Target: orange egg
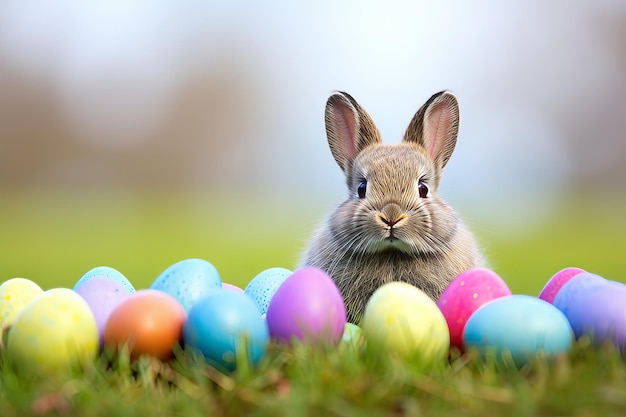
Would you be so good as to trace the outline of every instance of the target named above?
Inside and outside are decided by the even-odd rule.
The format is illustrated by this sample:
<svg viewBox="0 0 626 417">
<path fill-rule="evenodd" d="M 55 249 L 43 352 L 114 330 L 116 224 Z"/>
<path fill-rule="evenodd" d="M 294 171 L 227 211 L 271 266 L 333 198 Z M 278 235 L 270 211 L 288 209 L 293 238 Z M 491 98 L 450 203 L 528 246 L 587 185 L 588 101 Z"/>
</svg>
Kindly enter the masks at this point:
<svg viewBox="0 0 626 417">
<path fill-rule="evenodd" d="M 116 349 L 122 346 L 127 346 L 132 359 L 147 354 L 163 360 L 172 356 L 172 348 L 182 340 L 182 334 L 184 323 L 186 319 L 186 314 L 183 308 L 175 298 L 161 291 L 148 289 L 138 291 L 120 303 L 111 313 L 105 327 L 103 338 L 105 345 Z"/>
</svg>

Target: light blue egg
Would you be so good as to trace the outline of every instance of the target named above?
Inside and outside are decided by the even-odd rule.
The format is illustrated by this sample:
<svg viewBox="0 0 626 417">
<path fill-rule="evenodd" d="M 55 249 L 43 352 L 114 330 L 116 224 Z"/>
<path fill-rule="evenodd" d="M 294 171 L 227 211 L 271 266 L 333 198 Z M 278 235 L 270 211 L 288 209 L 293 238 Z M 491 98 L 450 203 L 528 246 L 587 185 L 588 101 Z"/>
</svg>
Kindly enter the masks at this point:
<svg viewBox="0 0 626 417">
<path fill-rule="evenodd" d="M 525 295 L 513 295 L 496 299 L 484 305 L 473 313 L 468 320 L 465 327 L 463 337 L 465 349 L 475 348 L 482 354 L 495 354 L 498 359 L 510 355 L 517 366 L 521 366 L 541 352 L 550 357 L 569 351 L 571 347 L 573 338 L 573 332 L 567 318 L 555 307 L 549 303 L 538 298 Z"/>
<path fill-rule="evenodd" d="M 117 270 L 113 268 L 106 266 L 99 266 L 90 270 L 82 276 L 74 286 L 73 289 L 75 291 L 83 284 L 92 278 L 97 277 L 101 277 L 110 279 L 119 283 L 131 294 L 135 292 L 135 288 L 127 278 L 121 273 Z"/>
<path fill-rule="evenodd" d="M 256 364 L 264 355 L 269 339 L 269 332 L 266 322 L 251 299 L 244 294 L 222 289 L 218 289 L 198 301 L 190 310 L 183 329 L 183 338 L 185 347 L 199 350 L 210 364 L 231 371 L 238 365 L 237 360 L 241 357 L 245 358 L 252 364 Z"/>
<path fill-rule="evenodd" d="M 255 303 L 262 315 L 266 313 L 271 299 L 278 288 L 292 273 L 290 270 L 279 267 L 274 267 L 265 270 L 256 275 L 249 283 L 246 287 L 244 291 Z"/>
<path fill-rule="evenodd" d="M 221 290 L 222 282 L 220 276 L 216 268 L 209 262 L 205 260 L 196 258 L 190 258 L 176 263 L 164 270 L 155 280 L 149 288 L 167 293 L 179 301 L 187 313 L 196 302 L 204 297 L 217 288 Z"/>
</svg>

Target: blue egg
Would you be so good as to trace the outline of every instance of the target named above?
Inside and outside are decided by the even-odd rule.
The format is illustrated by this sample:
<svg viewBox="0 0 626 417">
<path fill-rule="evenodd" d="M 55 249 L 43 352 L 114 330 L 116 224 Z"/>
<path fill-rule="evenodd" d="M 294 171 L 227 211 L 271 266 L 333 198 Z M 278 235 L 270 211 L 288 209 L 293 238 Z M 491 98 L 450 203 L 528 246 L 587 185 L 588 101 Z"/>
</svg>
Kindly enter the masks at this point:
<svg viewBox="0 0 626 417">
<path fill-rule="evenodd" d="M 465 349 L 476 348 L 482 355 L 495 354 L 499 359 L 510 354 L 516 366 L 521 366 L 540 352 L 550 357 L 569 351 L 572 345 L 573 333 L 567 318 L 555 307 L 549 303 L 540 299 L 526 295 L 514 295 L 498 298 L 484 305 L 473 313 L 467 321 L 463 336 L 464 345 Z"/>
<path fill-rule="evenodd" d="M 264 356 L 269 340 L 269 331 L 265 320 L 261 315 L 253 301 L 246 294 L 220 289 L 204 297 L 193 306 L 189 312 L 183 330 L 183 340 L 186 348 L 190 347 L 199 350 L 211 365 L 231 371 L 235 369 L 240 358 L 247 358 L 249 363 L 256 364 Z"/>
<path fill-rule="evenodd" d="M 74 286 L 73 289 L 75 291 L 82 285 L 86 282 L 95 277 L 101 277 L 113 280 L 120 284 L 123 287 L 131 294 L 135 292 L 135 288 L 125 276 L 121 273 L 115 269 L 107 266 L 99 266 L 90 270 L 82 276 Z"/>
<path fill-rule="evenodd" d="M 246 287 L 244 291 L 254 302 L 262 314 L 266 313 L 271 300 L 278 288 L 292 273 L 290 270 L 278 267 L 273 267 L 263 271 L 254 277 Z"/>
<path fill-rule="evenodd" d="M 222 282 L 219 274 L 216 268 L 210 263 L 202 259 L 192 258 L 177 262 L 166 269 L 155 279 L 150 288 L 164 292 L 170 295 L 179 301 L 187 313 L 196 302 L 217 288 L 221 288 Z"/>
</svg>

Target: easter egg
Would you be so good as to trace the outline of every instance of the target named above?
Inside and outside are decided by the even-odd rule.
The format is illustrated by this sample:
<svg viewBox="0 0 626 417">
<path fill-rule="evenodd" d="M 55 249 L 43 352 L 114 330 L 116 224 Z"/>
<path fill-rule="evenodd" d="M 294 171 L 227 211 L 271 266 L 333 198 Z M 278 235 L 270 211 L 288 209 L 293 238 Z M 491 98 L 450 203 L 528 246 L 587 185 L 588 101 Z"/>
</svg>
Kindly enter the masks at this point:
<svg viewBox="0 0 626 417">
<path fill-rule="evenodd" d="M 183 307 L 185 311 L 189 311 L 193 304 L 206 295 L 212 290 L 222 286 L 221 278 L 216 268 L 211 263 L 202 259 L 193 258 L 180 261 L 170 266 L 161 273 L 152 284 L 149 288 L 164 292 L 175 298 Z"/>
<path fill-rule="evenodd" d="M 262 314 L 266 313 L 271 300 L 278 288 L 292 273 L 290 270 L 278 267 L 274 267 L 265 270 L 256 275 L 248 284 L 244 291 L 255 303 Z"/>
<path fill-rule="evenodd" d="M 292 273 L 280 286 L 272 297 L 267 310 L 266 318 L 271 338 L 285 342 L 290 342 L 292 338 L 308 343 L 325 343 L 338 344 L 342 337 L 346 321 L 346 312 L 342 297 L 337 287 L 330 277 L 323 271 L 314 267 L 303 267 Z"/>
<path fill-rule="evenodd" d="M 362 339 L 362 330 L 359 326 L 352 323 L 347 322 L 345 325 L 344 330 L 342 337 L 341 343 L 346 344 L 359 344 Z"/>
<path fill-rule="evenodd" d="M 90 279 L 79 286 L 75 291 L 78 294 L 86 301 L 90 308 L 95 319 L 99 335 L 100 345 L 102 346 L 103 340 L 104 328 L 113 309 L 120 303 L 131 295 L 129 288 L 118 281 L 102 276 L 95 276 Z"/>
<path fill-rule="evenodd" d="M 550 357 L 569 351 L 572 345 L 573 333 L 568 320 L 559 310 L 549 303 L 541 299 L 525 295 L 513 295 L 495 299 L 476 310 L 468 320 L 465 327 L 463 338 L 465 349 L 475 348 L 482 354 L 486 356 L 492 354 L 500 360 L 510 355 L 515 365 L 521 366 L 541 352 Z"/>
<path fill-rule="evenodd" d="M 93 278 L 98 277 L 108 278 L 117 282 L 125 288 L 129 293 L 135 293 L 135 288 L 130 282 L 122 273 L 115 269 L 107 266 L 99 266 L 90 270 L 83 275 L 76 283 L 72 289 L 76 291 L 81 285 Z"/>
<path fill-rule="evenodd" d="M 245 292 L 244 291 L 243 289 L 235 285 L 227 283 L 222 283 L 222 288 L 231 291 L 241 293 Z"/>
<path fill-rule="evenodd" d="M 557 295 L 554 303 L 566 316 L 577 338 L 588 334 L 597 346 L 609 341 L 622 351 L 626 351 L 626 285 L 608 280 L 583 280 L 577 281 L 576 278 L 568 282 Z"/>
<path fill-rule="evenodd" d="M 21 310 L 34 298 L 43 293 L 43 290 L 34 282 L 24 278 L 14 278 L 3 282 L 0 286 L 0 330 L 11 325 L 17 313 Z"/>
<path fill-rule="evenodd" d="M 173 348 L 182 340 L 182 332 L 186 317 L 186 313 L 178 301 L 170 295 L 160 291 L 148 289 L 138 291 L 118 304 L 110 314 L 104 330 L 103 339 L 105 345 L 114 349 L 121 347 L 128 348 L 131 358 L 134 359 L 142 355 L 150 355 L 162 360 L 171 357 Z"/>
<path fill-rule="evenodd" d="M 511 295 L 511 291 L 499 275 L 489 269 L 481 268 L 475 268 L 462 273 L 448 285 L 438 300 L 437 305 L 445 318 L 449 329 L 451 345 L 463 350 L 463 330 L 468 319 L 479 307 L 492 300 L 501 297 Z"/>
<path fill-rule="evenodd" d="M 553 302 L 556 295 L 563 286 L 566 283 L 572 278 L 577 275 L 586 272 L 579 268 L 573 267 L 569 267 L 561 270 L 554 274 L 546 284 L 540 293 L 539 298 L 551 303 Z"/>
<path fill-rule="evenodd" d="M 254 303 L 247 295 L 223 289 L 218 289 L 198 301 L 190 310 L 183 331 L 183 338 L 186 348 L 190 347 L 199 350 L 208 362 L 215 366 L 222 367 L 228 370 L 234 370 L 241 355 L 251 363 L 256 364 L 263 356 L 269 340 L 269 334 L 267 325 Z"/>
<path fill-rule="evenodd" d="M 384 352 L 406 358 L 413 358 L 424 364 L 437 363 L 447 358 L 450 341 L 446 320 L 434 301 L 420 289 L 404 282 L 392 282 L 379 287 L 373 294 L 366 305 L 361 325 L 363 334 L 368 343 L 378 345 Z"/>
<path fill-rule="evenodd" d="M 46 291 L 30 302 L 15 319 L 8 336 L 6 351 L 7 359 L 14 365 L 18 372 L 32 375 L 64 373 L 93 361 L 98 351 L 98 333 L 95 321 L 87 302 L 72 290 L 63 288 L 58 288 Z"/>
<path fill-rule="evenodd" d="M 586 295 L 590 290 L 599 286 L 604 286 L 607 282 L 607 280 L 599 275 L 587 272 L 583 272 L 576 275 L 566 282 L 556 294 L 552 304 L 555 306 L 567 316 L 567 310 L 570 305 L 577 303 L 579 299 L 584 299 Z"/>
</svg>

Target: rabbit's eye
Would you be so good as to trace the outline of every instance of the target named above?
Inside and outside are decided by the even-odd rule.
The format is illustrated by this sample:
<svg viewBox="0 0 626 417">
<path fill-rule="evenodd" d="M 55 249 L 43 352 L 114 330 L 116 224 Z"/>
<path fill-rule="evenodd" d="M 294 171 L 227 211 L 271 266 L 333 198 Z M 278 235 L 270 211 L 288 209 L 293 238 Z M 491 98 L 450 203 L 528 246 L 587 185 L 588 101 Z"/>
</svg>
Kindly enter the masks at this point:
<svg viewBox="0 0 626 417">
<path fill-rule="evenodd" d="M 428 186 L 424 181 L 420 180 L 418 184 L 418 190 L 420 198 L 427 198 L 429 189 L 428 190 Z"/>
<path fill-rule="evenodd" d="M 358 198 L 362 199 L 365 198 L 367 186 L 367 181 L 365 180 L 361 180 L 357 187 L 357 192 Z"/>
</svg>

